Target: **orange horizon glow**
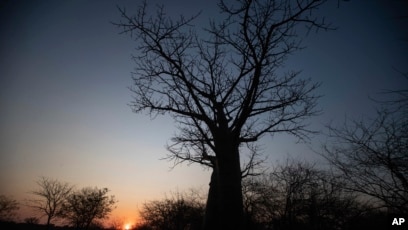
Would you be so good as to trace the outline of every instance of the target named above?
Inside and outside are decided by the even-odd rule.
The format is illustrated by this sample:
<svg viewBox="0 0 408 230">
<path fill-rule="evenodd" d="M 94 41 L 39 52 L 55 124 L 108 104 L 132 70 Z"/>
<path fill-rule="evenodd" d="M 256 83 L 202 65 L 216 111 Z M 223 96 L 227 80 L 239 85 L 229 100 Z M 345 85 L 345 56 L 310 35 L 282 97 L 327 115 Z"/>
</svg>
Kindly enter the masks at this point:
<svg viewBox="0 0 408 230">
<path fill-rule="evenodd" d="M 121 224 L 118 227 L 122 229 L 130 230 L 138 224 L 140 220 L 139 216 L 138 211 L 134 211 L 126 209 L 115 209 L 112 213 L 108 218 L 102 220 L 102 222 L 106 227 L 110 227 L 114 221 Z M 23 223 L 24 219 L 30 217 L 37 215 L 37 211 L 33 209 L 28 207 L 22 206 L 16 213 L 16 222 Z M 62 226 L 66 224 L 62 222 L 58 219 L 56 219 L 51 222 L 57 226 Z M 39 218 L 40 223 L 46 223 L 46 216 Z"/>
<path fill-rule="evenodd" d="M 106 221 L 107 224 L 114 222 L 115 222 L 120 225 L 116 227 L 120 227 L 120 229 L 124 229 L 128 230 L 133 228 L 133 227 L 139 223 L 140 219 L 139 214 L 139 210 L 135 209 L 132 208 L 132 205 L 127 205 L 129 206 L 125 207 L 118 208 L 114 210 Z"/>
</svg>

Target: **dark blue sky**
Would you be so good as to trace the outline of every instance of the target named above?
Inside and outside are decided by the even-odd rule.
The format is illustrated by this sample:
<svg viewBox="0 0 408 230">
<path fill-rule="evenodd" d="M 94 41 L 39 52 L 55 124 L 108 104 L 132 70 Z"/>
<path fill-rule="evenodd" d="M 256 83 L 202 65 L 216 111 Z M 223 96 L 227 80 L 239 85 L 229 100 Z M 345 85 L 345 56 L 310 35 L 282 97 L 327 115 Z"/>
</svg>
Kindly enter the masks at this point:
<svg viewBox="0 0 408 230">
<path fill-rule="evenodd" d="M 160 196 L 171 190 L 201 187 L 206 191 L 210 173 L 197 166 L 183 166 L 169 172 L 170 162 L 157 160 L 166 154 L 165 145 L 176 130 L 171 119 L 165 117 L 153 120 L 142 114 L 133 114 L 128 106 L 132 96 L 127 88 L 131 83 L 130 73 L 134 67 L 130 58 L 136 45 L 127 35 L 119 35 L 119 30 L 109 22 L 119 20 L 120 15 L 115 6 L 126 6 L 129 13 L 141 1 L 2 1 L 0 5 L 0 168 L 0 193 L 11 194 L 21 200 L 32 187 L 39 176 L 48 176 L 71 182 L 80 186 L 97 186 L 110 188 L 120 201 L 116 215 L 129 216 L 136 215 L 137 205 L 148 199 Z M 406 19 L 398 19 L 402 15 L 407 15 L 407 4 L 402 1 L 369 0 L 363 1 L 352 0 L 348 2 L 331 2 L 317 12 L 339 28 L 335 31 L 311 33 L 304 40 L 305 49 L 290 57 L 285 66 L 286 70 L 303 70 L 302 75 L 322 84 L 317 93 L 323 95 L 319 103 L 324 115 L 308 120 L 315 130 L 324 130 L 323 125 L 329 122 L 342 123 L 346 115 L 352 117 L 371 116 L 374 112 L 374 103 L 368 99 L 385 90 L 407 87 L 407 81 L 394 70 L 408 71 L 408 28 Z M 266 136 L 261 142 L 263 150 L 272 163 L 288 156 L 314 161 L 319 159 L 305 144 L 295 144 L 295 140 L 286 136 L 276 136 L 272 139 Z M 164 2 L 170 15 L 181 14 L 189 15 L 204 10 L 196 22 L 200 26 L 206 26 L 209 16 L 217 20 L 218 14 L 215 1 L 149 1 L 150 4 Z M 316 136 L 311 139 L 311 146 L 317 149 L 323 138 Z"/>
</svg>

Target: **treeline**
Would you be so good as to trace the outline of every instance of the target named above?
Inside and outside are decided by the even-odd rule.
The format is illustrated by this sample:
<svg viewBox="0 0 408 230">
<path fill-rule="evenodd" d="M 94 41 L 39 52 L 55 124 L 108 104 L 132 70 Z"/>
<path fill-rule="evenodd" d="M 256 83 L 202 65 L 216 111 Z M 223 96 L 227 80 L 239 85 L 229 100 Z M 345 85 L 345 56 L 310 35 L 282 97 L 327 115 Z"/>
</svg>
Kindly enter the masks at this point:
<svg viewBox="0 0 408 230">
<path fill-rule="evenodd" d="M 108 195 L 109 191 L 108 188 L 86 187 L 78 189 L 68 183 L 44 177 L 42 177 L 37 181 L 38 189 L 30 192 L 34 197 L 26 201 L 23 205 L 34 209 L 37 216 L 45 217 L 46 222 L 43 226 L 39 224 L 39 218 L 34 216 L 25 218 L 23 223 L 16 224 L 15 221 L 19 205 L 17 201 L 3 195 L 0 196 L 0 223 L 3 229 L 103 229 L 102 225 L 100 221 L 108 217 L 117 201 L 113 195 Z M 53 222 L 57 220 L 60 225 L 65 225 L 65 227 L 55 226 Z"/>
<path fill-rule="evenodd" d="M 330 171 L 319 169 L 312 164 L 290 160 L 284 164 L 276 167 L 268 173 L 255 177 L 243 179 L 243 188 L 246 229 L 263 230 L 269 229 L 278 230 L 296 229 L 331 230 L 343 229 L 347 230 L 362 229 L 387 229 L 391 226 L 393 213 L 379 205 L 380 201 L 366 195 L 348 189 L 348 182 L 342 177 L 334 174 Z M 140 212 L 141 222 L 133 229 L 140 230 L 158 230 L 201 229 L 205 211 L 205 201 L 199 193 L 182 193 L 178 192 L 161 200 L 150 201 L 144 204 Z"/>
<path fill-rule="evenodd" d="M 392 193 L 398 189 L 388 191 L 390 195 L 383 199 L 379 195 L 366 193 L 356 185 L 356 179 L 350 180 L 348 175 L 334 167 L 323 169 L 313 164 L 292 160 L 288 160 L 282 164 L 276 165 L 272 169 L 257 176 L 245 177 L 242 183 L 242 191 L 244 199 L 244 208 L 246 229 L 261 230 L 271 229 L 276 230 L 308 229 L 313 230 L 333 230 L 342 229 L 346 230 L 363 229 L 390 229 L 392 222 L 392 218 L 404 217 L 407 204 L 403 202 L 406 197 L 393 196 L 394 206 L 388 202 L 392 197 Z M 42 177 L 37 182 L 39 188 L 31 193 L 39 199 L 31 199 L 25 204 L 33 208 L 40 215 L 47 216 L 45 224 L 39 224 L 39 219 L 35 217 L 24 218 L 24 223 L 17 223 L 13 222 L 18 206 L 18 202 L 0 195 L 0 229 L 109 229 L 114 230 L 123 229 L 123 225 L 113 226 L 100 222 L 110 214 L 116 202 L 114 196 L 109 196 L 107 188 L 100 189 L 88 187 L 80 189 L 76 189 L 67 183 L 63 183 L 57 180 Z M 139 214 L 141 218 L 134 230 L 197 230 L 201 229 L 205 214 L 206 198 L 201 192 L 194 190 L 172 193 L 163 199 L 150 201 L 143 204 Z M 381 180 L 383 184 L 392 183 L 396 186 L 396 179 L 387 181 Z M 60 223 L 65 222 L 65 227 L 54 225 L 56 220 Z M 371 190 L 373 186 L 384 187 L 378 183 L 366 188 Z M 382 174 L 388 171 L 383 167 Z M 404 192 L 404 187 L 399 188 Z"/>
<path fill-rule="evenodd" d="M 32 223 L 28 223 L 24 222 L 25 223 L 19 223 L 12 221 L 0 221 L 0 227 L 1 229 L 14 230 L 46 230 L 50 229 L 55 230 L 76 230 L 77 228 L 68 225 L 62 226 L 57 226 L 52 224 L 48 226 L 46 224 L 42 224 L 36 223 L 37 224 Z M 105 229 L 100 225 L 94 225 L 96 226 L 91 226 L 90 225 L 89 230 L 100 230 Z"/>
</svg>

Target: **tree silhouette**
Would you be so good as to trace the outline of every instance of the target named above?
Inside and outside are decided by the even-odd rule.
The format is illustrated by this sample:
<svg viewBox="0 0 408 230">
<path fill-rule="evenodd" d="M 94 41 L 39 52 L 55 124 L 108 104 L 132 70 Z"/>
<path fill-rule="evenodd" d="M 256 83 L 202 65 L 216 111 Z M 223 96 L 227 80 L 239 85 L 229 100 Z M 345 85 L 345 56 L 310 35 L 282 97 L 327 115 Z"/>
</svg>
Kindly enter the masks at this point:
<svg viewBox="0 0 408 230">
<path fill-rule="evenodd" d="M 103 219 L 107 217 L 113 209 L 113 205 L 117 202 L 113 196 L 109 196 L 106 194 L 110 191 L 106 188 L 101 189 L 86 187 L 74 192 L 67 197 L 67 202 L 62 206 L 63 212 L 63 216 L 77 229 L 87 229 L 93 224 L 95 220 L 99 219 Z"/>
<path fill-rule="evenodd" d="M 204 205 L 201 200 L 191 195 L 189 196 L 180 192 L 176 192 L 170 197 L 160 200 L 151 201 L 144 204 L 140 214 L 142 222 L 137 229 L 141 228 L 173 230 L 184 229 L 200 229 L 200 227 L 204 213 Z"/>
<path fill-rule="evenodd" d="M 356 200 L 357 195 L 347 192 L 344 188 L 345 182 L 340 178 L 333 175 L 326 171 L 320 169 L 316 169 L 315 166 L 307 163 L 288 160 L 285 164 L 276 166 L 272 171 L 259 177 L 250 178 L 243 180 L 244 203 L 246 218 L 250 225 L 251 229 L 255 229 L 254 225 L 262 225 L 264 229 L 346 229 L 349 223 L 355 219 L 363 213 L 365 207 Z"/>
<path fill-rule="evenodd" d="M 59 180 L 42 177 L 36 182 L 39 187 L 39 189 L 31 192 L 31 194 L 36 195 L 40 199 L 32 199 L 28 201 L 28 206 L 33 208 L 45 214 L 47 218 L 46 223 L 48 230 L 50 227 L 51 221 L 56 217 L 60 216 L 62 206 L 66 200 L 67 196 L 72 192 L 73 186 L 67 183 L 58 181 Z"/>
<path fill-rule="evenodd" d="M 136 67 L 133 77 L 134 86 L 130 88 L 135 97 L 131 104 L 134 112 L 148 111 L 152 115 L 170 114 L 179 125 L 179 130 L 168 147 L 170 153 L 169 157 L 177 163 L 185 161 L 199 163 L 213 168 L 208 203 L 212 208 L 207 207 L 204 229 L 243 229 L 243 208 L 241 187 L 242 173 L 240 155 L 246 145 L 258 140 L 266 134 L 274 134 L 284 132 L 303 138 L 307 136 L 308 131 L 302 120 L 316 113 L 315 107 L 317 98 L 313 93 L 318 85 L 299 77 L 299 72 L 280 73 L 287 56 L 300 48 L 296 27 L 302 23 L 309 29 L 328 28 L 323 22 L 312 16 L 313 11 L 325 2 L 320 0 L 284 1 L 255 1 L 240 0 L 231 5 L 221 1 L 218 5 L 224 18 L 219 23 L 211 22 L 209 27 L 199 33 L 191 24 L 198 15 L 187 18 L 182 16 L 176 21 L 166 17 L 163 7 L 159 7 L 154 16 L 150 16 L 145 2 L 138 10 L 135 16 L 129 16 L 124 9 L 119 9 L 124 20 L 115 24 L 121 27 L 124 33 L 130 33 L 137 41 L 139 54 L 134 57 Z"/>
<path fill-rule="evenodd" d="M 388 92 L 398 97 L 387 101 L 377 101 L 384 107 L 378 110 L 375 118 L 364 120 L 347 120 L 343 127 L 329 127 L 332 143 L 326 144 L 322 154 L 349 182 L 348 189 L 368 195 L 375 198 L 381 202 L 380 207 L 383 206 L 387 207 L 391 213 L 396 213 L 408 215 L 408 90 L 405 89 Z"/>
<path fill-rule="evenodd" d="M 122 227 L 126 224 L 125 223 L 123 218 L 115 217 L 114 218 L 110 218 L 109 224 L 109 228 L 107 229 L 116 230 L 120 230 L 124 228 Z"/>
<path fill-rule="evenodd" d="M 39 218 L 35 217 L 28 217 L 24 219 L 24 223 L 31 225 L 37 225 L 39 222 Z"/>
<path fill-rule="evenodd" d="M 0 221 L 12 221 L 16 214 L 15 212 L 19 209 L 17 201 L 11 198 L 4 195 L 0 195 Z"/>
</svg>

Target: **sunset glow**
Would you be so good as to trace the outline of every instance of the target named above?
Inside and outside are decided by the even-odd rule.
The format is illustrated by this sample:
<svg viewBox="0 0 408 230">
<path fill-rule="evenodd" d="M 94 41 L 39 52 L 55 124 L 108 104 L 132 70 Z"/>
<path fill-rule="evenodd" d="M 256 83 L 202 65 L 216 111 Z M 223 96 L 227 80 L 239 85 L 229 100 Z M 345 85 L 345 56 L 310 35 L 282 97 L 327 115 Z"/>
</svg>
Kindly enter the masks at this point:
<svg viewBox="0 0 408 230">
<path fill-rule="evenodd" d="M 131 229 L 131 224 L 125 224 L 124 229 L 127 230 Z"/>
</svg>

